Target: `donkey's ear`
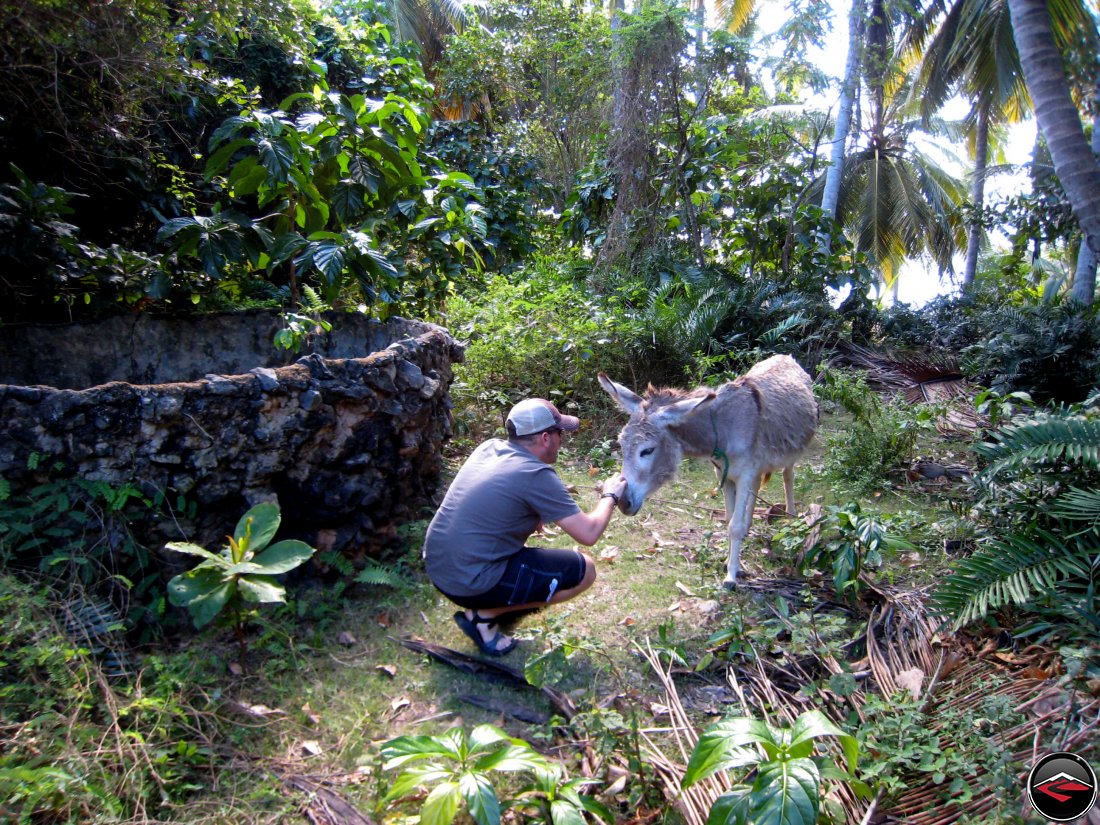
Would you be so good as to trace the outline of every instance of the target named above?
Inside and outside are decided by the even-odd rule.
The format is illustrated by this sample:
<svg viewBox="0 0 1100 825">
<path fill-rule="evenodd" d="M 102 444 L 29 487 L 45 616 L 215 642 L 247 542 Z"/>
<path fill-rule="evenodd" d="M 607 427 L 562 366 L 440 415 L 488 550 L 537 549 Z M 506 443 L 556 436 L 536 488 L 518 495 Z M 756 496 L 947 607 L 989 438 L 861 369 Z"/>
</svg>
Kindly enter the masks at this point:
<svg viewBox="0 0 1100 825">
<path fill-rule="evenodd" d="M 642 403 L 642 399 L 628 388 L 613 381 L 605 374 L 601 372 L 597 376 L 600 386 L 629 414 L 633 415 Z"/>
<path fill-rule="evenodd" d="M 659 408 L 651 413 L 650 418 L 653 423 L 663 426 L 675 426 L 680 424 L 693 413 L 706 407 L 717 396 L 712 392 L 703 396 L 697 397 L 690 397 Z"/>
</svg>

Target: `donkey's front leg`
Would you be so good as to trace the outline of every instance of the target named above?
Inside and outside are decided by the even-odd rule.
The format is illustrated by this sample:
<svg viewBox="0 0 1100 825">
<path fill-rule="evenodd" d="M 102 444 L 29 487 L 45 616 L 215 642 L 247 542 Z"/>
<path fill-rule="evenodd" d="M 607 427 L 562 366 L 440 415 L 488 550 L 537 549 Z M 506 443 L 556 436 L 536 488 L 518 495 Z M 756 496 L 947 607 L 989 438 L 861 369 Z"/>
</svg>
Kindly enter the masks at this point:
<svg viewBox="0 0 1100 825">
<path fill-rule="evenodd" d="M 738 575 L 740 571 L 740 556 L 742 544 L 748 532 L 753 512 L 752 504 L 759 481 L 759 477 L 750 475 L 728 480 L 723 490 L 726 501 L 726 511 L 730 516 L 728 527 L 730 546 L 727 568 L 727 575 L 723 582 L 723 587 L 731 590 L 735 588 Z"/>
</svg>

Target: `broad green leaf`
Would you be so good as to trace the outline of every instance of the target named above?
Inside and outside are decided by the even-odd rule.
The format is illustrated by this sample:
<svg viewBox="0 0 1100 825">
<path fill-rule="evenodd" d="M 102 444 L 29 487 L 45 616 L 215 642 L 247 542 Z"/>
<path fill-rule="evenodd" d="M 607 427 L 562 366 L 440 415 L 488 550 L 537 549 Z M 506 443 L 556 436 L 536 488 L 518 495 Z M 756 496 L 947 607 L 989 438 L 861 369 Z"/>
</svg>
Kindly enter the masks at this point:
<svg viewBox="0 0 1100 825">
<path fill-rule="evenodd" d="M 174 577 L 169 582 L 167 587 L 170 602 L 174 605 L 186 607 L 194 600 L 214 591 L 225 583 L 226 579 L 222 572 L 212 567 L 200 566 Z"/>
<path fill-rule="evenodd" d="M 736 786 L 718 797 L 713 804 L 709 813 L 706 825 L 745 825 L 750 812 L 751 792 L 751 787 L 746 785 Z"/>
<path fill-rule="evenodd" d="M 453 782 L 446 782 L 435 787 L 429 794 L 421 809 L 420 820 L 420 825 L 451 825 L 457 813 L 460 800 L 459 786 Z"/>
<path fill-rule="evenodd" d="M 585 825 L 585 822 L 582 811 L 572 803 L 560 800 L 555 800 L 551 802 L 551 818 L 553 825 Z"/>
<path fill-rule="evenodd" d="M 195 598 L 186 605 L 191 613 L 196 628 L 202 628 L 214 619 L 236 593 L 237 589 L 234 580 L 229 580 L 213 590 Z"/>
<path fill-rule="evenodd" d="M 797 759 L 786 761 L 772 761 L 761 764 L 751 794 L 752 818 L 754 825 L 815 825 L 820 801 L 820 779 L 816 765 L 811 759 Z"/>
<path fill-rule="evenodd" d="M 501 742 L 512 742 L 511 738 L 502 730 L 494 725 L 483 724 L 475 727 L 469 735 L 469 747 L 472 752 L 484 751 Z M 452 727 L 451 731 L 460 730 Z"/>
<path fill-rule="evenodd" d="M 167 549 L 190 555 L 198 556 L 205 559 L 224 564 L 224 560 L 222 558 L 200 546 L 194 544 L 183 542 L 170 542 L 165 545 Z"/>
<path fill-rule="evenodd" d="M 243 598 L 247 601 L 255 603 L 264 603 L 285 602 L 285 589 L 273 579 L 263 576 L 252 576 L 244 575 L 237 578 L 237 583 Z"/>
<path fill-rule="evenodd" d="M 811 710 L 800 715 L 795 721 L 791 729 L 791 748 L 810 740 L 823 737 L 834 737 L 838 739 L 844 752 L 849 771 L 854 771 L 858 756 L 858 743 L 854 737 L 844 732 L 819 710 Z"/>
<path fill-rule="evenodd" d="M 454 757 L 451 747 L 442 743 L 438 737 L 428 736 L 401 736 L 389 741 L 382 746 L 381 753 L 385 761 L 384 768 L 388 770 L 412 760 L 444 756 L 450 758 Z"/>
<path fill-rule="evenodd" d="M 518 746 L 509 744 L 502 747 L 477 759 L 475 764 L 479 770 L 514 771 L 532 770 L 545 763 L 545 758 L 528 746 Z"/>
<path fill-rule="evenodd" d="M 315 553 L 315 549 L 304 542 L 297 540 L 284 540 L 271 545 L 263 550 L 252 559 L 252 563 L 260 568 L 259 572 L 265 575 L 273 575 L 287 572 L 296 568 L 309 559 Z"/>
<path fill-rule="evenodd" d="M 609 825 L 616 821 L 616 816 L 609 807 L 593 797 L 588 795 L 580 795 L 579 799 L 582 807 L 587 811 Z"/>
<path fill-rule="evenodd" d="M 752 751 L 745 746 L 760 743 L 778 747 L 781 743 L 776 741 L 775 734 L 766 723 L 750 718 L 736 718 L 717 723 L 702 734 L 691 755 L 682 783 L 684 789 L 720 770 L 752 764 L 760 758 Z"/>
<path fill-rule="evenodd" d="M 464 773 L 459 780 L 459 788 L 462 797 L 465 801 L 470 815 L 481 825 L 498 825 L 500 818 L 500 803 L 492 786 L 487 777 L 479 773 Z"/>
<path fill-rule="evenodd" d="M 385 797 L 386 801 L 403 797 L 419 787 L 432 784 L 450 778 L 453 772 L 434 765 L 418 765 L 411 769 L 401 773 L 390 787 Z"/>
<path fill-rule="evenodd" d="M 245 535 L 251 519 L 251 530 L 248 550 L 254 553 L 266 547 L 275 534 L 279 526 L 281 518 L 279 505 L 271 500 L 256 505 L 248 510 L 240 519 L 234 531 L 233 537 L 239 542 Z"/>
</svg>

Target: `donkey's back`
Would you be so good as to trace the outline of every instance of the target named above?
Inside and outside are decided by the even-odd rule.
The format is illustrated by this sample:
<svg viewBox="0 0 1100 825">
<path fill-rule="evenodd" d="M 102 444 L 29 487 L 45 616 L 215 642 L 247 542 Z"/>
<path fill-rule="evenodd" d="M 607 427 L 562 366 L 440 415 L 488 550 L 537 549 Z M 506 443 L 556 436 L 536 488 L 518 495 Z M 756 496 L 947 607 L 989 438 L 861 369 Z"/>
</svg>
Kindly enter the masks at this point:
<svg viewBox="0 0 1100 825">
<path fill-rule="evenodd" d="M 790 355 L 775 355 L 755 365 L 741 377 L 727 386 L 732 392 L 727 393 L 723 387 L 718 393 L 716 414 L 721 420 L 724 395 L 742 396 L 747 390 L 758 411 L 754 423 L 751 453 L 763 472 L 776 471 L 792 464 L 812 441 L 818 422 L 818 407 L 813 391 L 811 378 Z M 734 434 L 743 424 L 736 419 L 736 404 L 730 405 L 731 419 L 723 422 L 727 434 Z"/>
</svg>

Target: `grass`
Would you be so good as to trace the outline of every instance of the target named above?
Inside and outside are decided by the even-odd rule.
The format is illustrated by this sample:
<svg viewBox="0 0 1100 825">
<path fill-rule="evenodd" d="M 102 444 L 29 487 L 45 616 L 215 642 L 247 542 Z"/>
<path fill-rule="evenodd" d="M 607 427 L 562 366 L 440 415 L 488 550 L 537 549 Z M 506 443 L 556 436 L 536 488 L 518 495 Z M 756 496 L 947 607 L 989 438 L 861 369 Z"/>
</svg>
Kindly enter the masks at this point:
<svg viewBox="0 0 1100 825">
<path fill-rule="evenodd" d="M 322 777 L 362 811 L 383 816 L 379 803 L 390 777 L 381 772 L 380 744 L 403 733 L 436 734 L 454 725 L 499 724 L 514 736 L 558 753 L 579 772 L 578 745 L 601 754 L 628 744 L 631 715 L 641 727 L 660 729 L 663 689 L 639 650 L 648 643 L 672 658 L 702 726 L 726 711 L 722 657 L 730 654 L 707 643 L 714 633 L 736 624 L 763 649 L 794 648 L 799 628 L 783 621 L 775 597 L 746 587 L 732 593 L 721 588 L 728 542 L 714 472 L 703 462 L 688 462 L 677 479 L 658 492 L 635 518 L 616 514 L 602 540 L 592 550 L 599 571 L 595 586 L 579 598 L 526 619 L 515 629 L 522 645 L 502 663 L 520 669 L 542 657 L 548 683 L 572 696 L 582 713 L 570 728 L 561 721 L 527 723 L 469 702 L 466 696 L 501 708 L 521 706 L 548 717 L 551 709 L 543 696 L 486 681 L 403 647 L 399 638 L 406 633 L 466 653 L 476 653 L 451 619 L 455 607 L 434 590 L 423 575 L 418 549 L 427 521 L 411 525 L 399 567 L 410 572 L 400 587 L 355 585 L 339 596 L 315 584 L 291 594 L 291 604 L 263 614 L 251 633 L 248 659 L 238 667 L 234 640 L 213 633 L 197 637 L 175 653 L 157 653 L 155 660 L 172 669 L 184 710 L 178 738 L 200 749 L 186 773 L 198 787 L 160 809 L 151 802 L 148 814 L 162 821 L 261 823 L 302 816 L 303 796 L 287 792 L 292 777 Z M 926 543 L 929 553 L 919 560 L 889 559 L 887 577 L 927 584 L 945 564 L 932 526 L 946 517 L 942 501 L 915 490 L 885 491 L 863 505 L 880 511 L 910 511 L 911 538 Z M 557 468 L 586 511 L 596 503 L 596 484 L 616 467 L 605 446 L 566 445 Z M 741 560 L 750 577 L 796 576 L 781 540 L 787 519 L 755 520 Z M 796 471 L 796 497 L 801 506 L 848 501 L 822 474 L 820 447 Z M 536 543 L 556 547 L 574 546 L 568 535 L 553 527 Z M 782 480 L 776 476 L 760 495 L 767 502 L 782 502 Z M 843 642 L 847 625 L 839 619 L 827 630 Z M 630 804 L 637 805 L 643 791 L 636 788 Z M 625 806 L 632 784 L 617 799 Z M 826 418 L 825 428 L 844 426 Z M 458 449 L 451 469 L 464 457 Z"/>
</svg>

